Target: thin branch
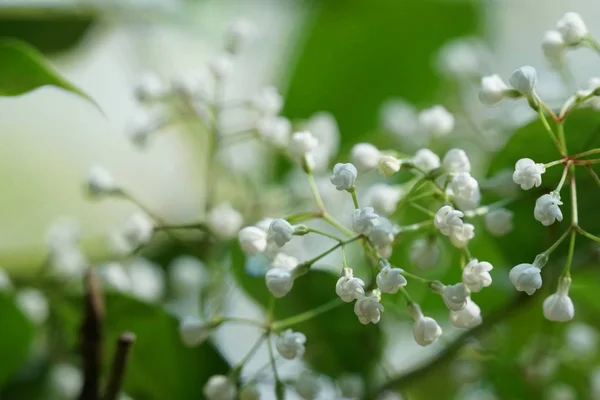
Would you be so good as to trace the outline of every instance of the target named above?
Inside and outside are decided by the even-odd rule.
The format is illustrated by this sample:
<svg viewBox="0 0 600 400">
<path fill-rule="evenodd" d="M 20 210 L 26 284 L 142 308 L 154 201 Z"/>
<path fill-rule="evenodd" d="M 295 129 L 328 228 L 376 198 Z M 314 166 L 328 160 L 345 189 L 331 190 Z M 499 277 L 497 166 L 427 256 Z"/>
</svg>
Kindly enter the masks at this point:
<svg viewBox="0 0 600 400">
<path fill-rule="evenodd" d="M 117 342 L 117 346 L 111 369 L 110 374 L 104 395 L 102 400 L 118 400 L 124 378 L 129 353 L 136 339 L 135 333 L 127 332 L 120 335 Z"/>
</svg>

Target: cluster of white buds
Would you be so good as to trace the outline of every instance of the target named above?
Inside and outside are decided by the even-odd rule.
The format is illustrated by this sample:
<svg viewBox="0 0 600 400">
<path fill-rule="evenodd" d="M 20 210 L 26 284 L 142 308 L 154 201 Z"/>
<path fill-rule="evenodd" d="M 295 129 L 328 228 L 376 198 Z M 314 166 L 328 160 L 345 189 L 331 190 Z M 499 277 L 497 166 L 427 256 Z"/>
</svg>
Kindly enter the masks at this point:
<svg viewBox="0 0 600 400">
<path fill-rule="evenodd" d="M 209 211 L 206 218 L 206 222 L 209 229 L 216 237 L 222 240 L 228 240 L 234 238 L 239 231 L 243 223 L 243 216 L 228 203 L 221 203 Z"/>
<path fill-rule="evenodd" d="M 423 148 L 418 150 L 411 159 L 412 164 L 416 167 L 421 171 L 428 173 L 438 168 L 440 168 L 441 164 L 440 157 L 436 154 L 427 148 Z"/>
<path fill-rule="evenodd" d="M 402 274 L 403 270 L 399 268 L 394 268 L 387 264 L 383 266 L 383 267 L 377 275 L 376 278 L 376 282 L 377 286 L 381 292 L 387 293 L 394 294 L 398 292 L 399 288 L 407 285 L 407 280 Z"/>
<path fill-rule="evenodd" d="M 369 294 L 363 296 L 359 296 L 356 300 L 354 308 L 355 313 L 362 324 L 376 323 L 380 322 L 381 314 L 384 310 L 384 306 L 380 303 L 381 299 L 381 295 L 380 291 L 376 289 Z"/>
<path fill-rule="evenodd" d="M 81 233 L 79 225 L 76 221 L 69 219 L 58 219 L 50 228 L 47 234 L 47 241 L 49 249 L 48 262 L 51 273 L 63 279 L 80 279 L 88 266 L 88 260 L 78 244 L 81 238 Z"/>
<path fill-rule="evenodd" d="M 440 208 L 435 215 L 434 220 L 435 225 L 443 235 L 448 236 L 453 245 L 458 248 L 464 248 L 474 236 L 474 226 L 471 224 L 463 222 L 464 213 L 458 210 L 455 210 L 451 205 L 445 205 Z"/>
<path fill-rule="evenodd" d="M 360 172 L 366 172 L 377 168 L 378 166 L 381 153 L 379 149 L 373 145 L 369 143 L 359 143 L 354 145 L 351 151 L 350 157 L 353 165 L 355 165 Z"/>
<path fill-rule="evenodd" d="M 383 183 L 376 183 L 367 190 L 364 200 L 368 206 L 371 206 L 377 214 L 388 215 L 393 213 L 396 209 L 398 203 L 401 199 L 405 192 L 402 186 L 394 186 Z"/>
<path fill-rule="evenodd" d="M 297 358 L 301 358 L 305 351 L 306 336 L 299 332 L 295 332 L 291 329 L 287 329 L 287 330 L 281 333 L 276 342 L 276 348 L 279 353 L 283 358 L 291 360 Z"/>
<path fill-rule="evenodd" d="M 439 137 L 448 135 L 453 131 L 455 123 L 455 117 L 441 105 L 437 105 L 430 108 L 422 110 L 417 116 L 419 129 L 424 134 L 431 137 Z"/>
<path fill-rule="evenodd" d="M 300 159 L 304 167 L 311 170 L 315 167 L 315 161 L 312 152 L 316 149 L 319 143 L 318 139 L 313 136 L 309 131 L 302 131 L 300 132 L 296 132 L 292 135 L 289 145 L 290 153 Z"/>
<path fill-rule="evenodd" d="M 116 254 L 125 256 L 130 254 L 140 247 L 149 243 L 152 238 L 154 231 L 154 223 L 151 218 L 141 211 L 137 211 L 128 218 L 122 228 L 111 235 L 111 243 Z"/>
<path fill-rule="evenodd" d="M 523 66 L 513 71 L 509 78 L 509 82 L 512 88 L 505 83 L 499 75 L 494 75 L 486 76 L 481 79 L 481 86 L 479 94 L 479 98 L 482 103 L 486 105 L 494 105 L 499 103 L 506 98 L 512 98 L 525 97 L 532 104 L 537 104 L 537 95 L 535 92 L 535 87 L 537 80 L 537 73 L 534 67 L 528 66 Z"/>
<path fill-rule="evenodd" d="M 577 46 L 581 44 L 587 39 L 589 35 L 587 27 L 580 15 L 574 12 L 567 12 L 562 18 L 558 20 L 554 30 L 545 31 L 542 41 L 542 49 L 545 55 L 551 63 L 558 64 L 562 63 L 567 48 Z"/>
</svg>

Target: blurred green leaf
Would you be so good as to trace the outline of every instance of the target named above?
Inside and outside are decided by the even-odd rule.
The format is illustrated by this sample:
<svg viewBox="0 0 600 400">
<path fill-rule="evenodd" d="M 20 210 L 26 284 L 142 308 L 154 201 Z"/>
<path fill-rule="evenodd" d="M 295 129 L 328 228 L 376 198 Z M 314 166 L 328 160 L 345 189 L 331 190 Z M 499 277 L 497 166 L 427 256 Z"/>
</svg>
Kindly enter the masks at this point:
<svg viewBox="0 0 600 400">
<path fill-rule="evenodd" d="M 336 378 L 345 373 L 356 373 L 368 380 L 377 372 L 377 365 L 381 358 L 383 346 L 383 336 L 379 325 L 362 325 L 354 314 L 353 304 L 344 304 L 305 322 L 296 324 L 292 328 L 306 335 L 308 344 L 306 348 L 305 359 L 316 371 Z M 309 273 L 297 279 L 291 292 L 284 297 L 275 301 L 274 316 L 276 320 L 282 320 L 316 308 L 335 299 L 335 286 L 339 276 L 320 270 L 311 270 Z M 233 252 L 232 268 L 236 280 L 246 293 L 264 307 L 268 306 L 271 296 L 266 287 L 264 277 L 250 276 L 245 269 L 245 257 L 237 245 Z"/>
<path fill-rule="evenodd" d="M 0 386 L 3 386 L 9 378 L 13 376 L 26 360 L 34 337 L 34 328 L 31 323 L 16 306 L 12 297 L 4 295 L 0 295 L 0 313 L 2 320 L 2 327 L 0 335 L 0 352 L 1 356 L 0 369 Z"/>
<path fill-rule="evenodd" d="M 73 93 L 87 100 L 100 109 L 93 99 L 87 94 L 57 73 L 37 50 L 26 43 L 14 39 L 4 38 L 0 40 L 0 69 L 2 72 L 0 75 L 0 96 L 18 96 L 47 85 L 51 85 Z"/>
<path fill-rule="evenodd" d="M 133 332 L 137 338 L 131 352 L 126 374 L 124 390 L 135 398 L 152 400 L 177 399 L 202 399 L 202 389 L 208 378 L 214 374 L 226 374 L 229 370 L 229 364 L 209 341 L 195 348 L 187 348 L 181 342 L 178 331 L 179 322 L 177 318 L 169 314 L 160 306 L 146 303 L 121 295 L 109 295 L 106 300 L 106 321 L 107 339 L 106 363 L 111 361 L 117 339 L 122 332 Z"/>
</svg>

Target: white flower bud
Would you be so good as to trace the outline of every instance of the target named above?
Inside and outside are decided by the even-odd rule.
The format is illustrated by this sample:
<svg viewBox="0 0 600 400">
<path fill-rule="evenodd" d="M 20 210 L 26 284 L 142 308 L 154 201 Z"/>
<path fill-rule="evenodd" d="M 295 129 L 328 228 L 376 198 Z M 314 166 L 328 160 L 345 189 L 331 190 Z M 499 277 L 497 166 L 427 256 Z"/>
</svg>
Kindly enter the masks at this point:
<svg viewBox="0 0 600 400">
<path fill-rule="evenodd" d="M 581 41 L 585 39 L 588 34 L 588 30 L 583 20 L 579 14 L 574 12 L 567 12 L 557 23 L 556 28 L 561 34 L 566 45 L 572 46 L 581 43 Z"/>
<path fill-rule="evenodd" d="M 393 99 L 385 102 L 380 109 L 380 119 L 383 129 L 398 136 L 408 138 L 414 135 L 417 131 L 417 114 L 415 108 L 410 104 L 400 99 Z"/>
<path fill-rule="evenodd" d="M 152 238 L 154 231 L 154 223 L 145 213 L 137 211 L 128 218 L 120 231 L 114 233 L 111 238 L 113 247 L 116 253 L 120 255 L 128 255 L 139 247 L 148 244 Z"/>
<path fill-rule="evenodd" d="M 374 209 L 371 207 L 364 207 L 360 209 L 355 209 L 353 212 L 353 229 L 356 233 L 368 235 L 374 227 L 375 221 L 380 217 L 374 213 Z"/>
<path fill-rule="evenodd" d="M 309 153 L 313 150 L 319 145 L 318 141 L 310 132 L 306 131 L 299 132 L 295 132 L 292 136 L 289 147 L 291 152 L 295 155 L 299 156 L 303 156 Z"/>
<path fill-rule="evenodd" d="M 145 108 L 140 109 L 136 109 L 132 115 L 125 133 L 132 143 L 134 145 L 142 149 L 147 146 L 152 133 L 156 131 L 159 127 L 158 116 L 154 113 Z"/>
<path fill-rule="evenodd" d="M 416 266 L 421 269 L 426 269 L 434 266 L 439 261 L 440 253 L 440 249 L 434 237 L 430 239 L 422 238 L 414 241 L 411 246 L 410 251 L 410 261 Z"/>
<path fill-rule="evenodd" d="M 434 153 L 430 150 L 426 148 L 418 150 L 412 158 L 411 161 L 415 166 L 426 173 L 440 167 L 440 160 L 439 156 Z"/>
<path fill-rule="evenodd" d="M 182 343 L 187 347 L 195 347 L 201 344 L 210 337 L 214 330 L 213 326 L 205 323 L 196 317 L 189 316 L 182 319 L 179 326 L 179 332 Z"/>
<path fill-rule="evenodd" d="M 377 274 L 376 280 L 377 286 L 382 292 L 394 294 L 398 292 L 399 287 L 408 285 L 406 279 L 402 274 L 403 270 L 399 268 L 392 268 L 387 265 Z"/>
<path fill-rule="evenodd" d="M 558 193 L 552 192 L 551 194 L 547 194 L 543 195 L 536 200 L 534 211 L 534 215 L 535 219 L 541 222 L 544 226 L 548 226 L 553 224 L 557 220 L 562 222 L 563 216 L 559 206 L 563 204 Z"/>
<path fill-rule="evenodd" d="M 210 61 L 208 67 L 210 71 L 217 80 L 221 80 L 225 79 L 232 73 L 234 64 L 230 56 L 226 55 L 222 55 Z"/>
<path fill-rule="evenodd" d="M 341 396 L 346 399 L 354 399 L 361 398 L 364 393 L 364 387 L 363 380 L 359 376 L 355 375 L 343 375 L 337 380 L 337 384 L 341 393 Z"/>
<path fill-rule="evenodd" d="M 478 181 L 467 172 L 459 172 L 453 176 L 448 189 L 449 194 L 461 209 L 471 209 L 478 206 L 481 198 Z"/>
<path fill-rule="evenodd" d="M 516 184 L 520 185 L 523 190 L 528 190 L 534 187 L 538 187 L 542 184 L 542 179 L 541 175 L 546 171 L 543 163 L 535 163 L 532 159 L 526 158 L 522 158 L 517 161 L 513 175 L 513 180 Z"/>
<path fill-rule="evenodd" d="M 333 169 L 333 174 L 330 178 L 331 183 L 336 186 L 336 189 L 340 191 L 344 190 L 348 190 L 354 187 L 358 172 L 356 168 L 353 164 L 349 163 L 337 163 Z"/>
<path fill-rule="evenodd" d="M 450 321 L 453 326 L 457 328 L 466 329 L 471 329 L 482 323 L 482 320 L 480 307 L 468 297 L 466 300 L 466 303 L 463 309 L 456 311 L 450 311 Z"/>
<path fill-rule="evenodd" d="M 131 280 L 127 272 L 121 264 L 116 262 L 109 262 L 102 265 L 97 269 L 103 285 L 103 289 L 107 291 L 111 291 L 123 293 L 131 292 L 132 285 Z"/>
<path fill-rule="evenodd" d="M 279 268 L 291 271 L 299 264 L 298 258 L 280 252 L 276 254 L 271 263 L 271 268 Z"/>
<path fill-rule="evenodd" d="M 436 228 L 440 230 L 443 235 L 450 236 L 452 231 L 463 226 L 462 218 L 464 215 L 461 211 L 455 210 L 449 205 L 445 205 L 440 208 L 436 213 L 434 219 L 434 224 Z"/>
<path fill-rule="evenodd" d="M 256 255 L 265 251 L 267 246 L 267 232 L 255 226 L 248 226 L 240 230 L 238 234 L 238 238 L 241 247 L 244 252 L 248 255 L 252 256 Z"/>
<path fill-rule="evenodd" d="M 484 217 L 484 222 L 485 226 L 489 233 L 493 235 L 498 237 L 503 236 L 510 232 L 513 228 L 513 213 L 509 210 L 503 208 L 489 211 Z"/>
<path fill-rule="evenodd" d="M 277 338 L 276 345 L 277 350 L 281 356 L 287 359 L 301 358 L 305 351 L 306 336 L 299 332 L 295 332 L 291 329 L 287 329 Z"/>
<path fill-rule="evenodd" d="M 243 216 L 228 203 L 222 203 L 208 211 L 206 218 L 206 222 L 209 229 L 216 237 L 222 240 L 228 240 L 235 237 L 239 231 L 243 223 Z"/>
<path fill-rule="evenodd" d="M 207 400 L 236 400 L 236 387 L 234 382 L 230 380 L 227 376 L 221 375 L 214 375 L 209 378 L 203 389 L 203 393 Z"/>
<path fill-rule="evenodd" d="M 225 47 L 228 52 L 232 54 L 238 54 L 248 41 L 250 41 L 256 32 L 256 26 L 250 21 L 243 19 L 238 19 L 229 25 L 225 35 Z"/>
<path fill-rule="evenodd" d="M 287 146 L 292 128 L 291 122 L 286 117 L 272 116 L 266 116 L 259 119 L 256 126 L 257 131 L 263 139 L 277 146 Z"/>
<path fill-rule="evenodd" d="M 158 100 L 165 96 L 169 92 L 169 88 L 165 81 L 160 78 L 157 74 L 150 72 L 142 73 L 134 87 L 134 92 L 137 99 L 142 102 L 149 102 Z"/>
<path fill-rule="evenodd" d="M 454 128 L 455 121 L 454 116 L 450 113 L 442 106 L 438 105 L 422 110 L 418 115 L 418 123 L 420 128 L 425 134 L 437 137 L 444 136 L 450 133 Z"/>
<path fill-rule="evenodd" d="M 81 237 L 81 228 L 77 220 L 69 218 L 60 218 L 51 225 L 46 234 L 46 240 L 51 252 L 54 251 L 60 251 L 65 248 L 69 248 L 77 245 Z"/>
<path fill-rule="evenodd" d="M 100 196 L 109 195 L 115 192 L 118 188 L 112 176 L 108 170 L 101 166 L 95 166 L 90 169 L 87 177 L 86 184 L 89 193 L 94 196 Z"/>
<path fill-rule="evenodd" d="M 471 172 L 471 166 L 470 161 L 465 151 L 461 149 L 453 148 L 448 151 L 444 157 L 442 163 L 443 168 L 446 172 L 450 173 Z"/>
<path fill-rule="evenodd" d="M 137 258 L 131 262 L 127 269 L 132 285 L 131 291 L 133 296 L 148 302 L 156 302 L 162 299 L 165 292 L 165 281 L 164 270 L 157 265 L 144 258 Z"/>
<path fill-rule="evenodd" d="M 491 75 L 489 76 L 484 76 L 481 80 L 481 87 L 479 93 L 479 98 L 481 102 L 485 105 L 494 105 L 499 103 L 506 97 L 506 92 L 510 89 L 502 79 L 499 75 Z"/>
<path fill-rule="evenodd" d="M 281 110 L 283 106 L 283 99 L 279 92 L 277 88 L 271 86 L 263 88 L 251 99 L 251 103 L 253 107 L 260 115 L 265 116 L 274 116 L 278 114 Z"/>
<path fill-rule="evenodd" d="M 384 306 L 379 303 L 380 299 L 378 295 L 374 294 L 369 294 L 371 295 L 362 296 L 357 299 L 354 307 L 354 311 L 358 318 L 361 323 L 365 325 L 372 323 L 377 324 L 380 320 L 381 314 L 384 310 Z"/>
<path fill-rule="evenodd" d="M 52 393 L 52 398 L 69 399 L 76 399 L 80 392 L 83 384 L 83 375 L 81 371 L 73 365 L 60 362 L 62 363 L 55 364 L 50 371 L 50 389 Z"/>
<path fill-rule="evenodd" d="M 364 202 L 369 206 L 373 207 L 376 213 L 387 215 L 392 214 L 396 209 L 398 204 L 404 193 L 402 187 L 398 186 L 393 186 L 382 183 L 378 183 L 371 186 L 366 192 Z"/>
<path fill-rule="evenodd" d="M 268 236 L 268 240 L 276 243 L 278 247 L 282 247 L 288 242 L 292 239 L 295 229 L 289 222 L 284 219 L 275 219 L 269 226 Z"/>
<path fill-rule="evenodd" d="M 446 77 L 461 80 L 466 80 L 479 77 L 485 66 L 487 55 L 486 49 L 479 39 L 468 37 L 460 37 L 462 38 L 453 39 L 444 44 L 438 52 L 437 62 L 439 71 Z"/>
<path fill-rule="evenodd" d="M 509 277 L 510 280 L 518 291 L 523 291 L 530 295 L 531 295 L 538 289 L 540 289 L 542 285 L 541 268 L 535 264 L 522 263 L 514 267 L 510 270 Z"/>
<path fill-rule="evenodd" d="M 23 288 L 16 293 L 15 300 L 17 307 L 36 325 L 42 325 L 47 319 L 49 315 L 49 307 L 47 299 L 39 290 L 31 288 Z"/>
<path fill-rule="evenodd" d="M 413 333 L 415 341 L 421 346 L 426 346 L 435 342 L 442 334 L 442 330 L 438 323 L 432 318 L 424 316 L 419 306 L 415 303 L 411 303 L 409 306 L 409 311 L 414 321 L 413 328 Z"/>
<path fill-rule="evenodd" d="M 359 171 L 364 172 L 377 168 L 381 154 L 379 150 L 376 147 L 369 143 L 357 143 L 351 150 L 351 158 L 353 165 L 355 165 Z"/>
<path fill-rule="evenodd" d="M 468 243 L 475 236 L 474 232 L 475 226 L 469 223 L 465 223 L 460 227 L 456 228 L 452 230 L 449 237 L 451 242 L 455 247 L 460 248 L 464 248 Z"/>
<path fill-rule="evenodd" d="M 290 292 L 293 286 L 294 280 L 292 272 L 290 270 L 281 268 L 273 268 L 266 272 L 265 276 L 266 284 L 268 289 L 274 297 L 279 298 L 283 297 Z"/>
<path fill-rule="evenodd" d="M 441 294 L 444 302 L 449 309 L 453 311 L 457 311 L 461 310 L 465 307 L 467 299 L 470 295 L 469 290 L 463 282 L 458 283 L 453 285 L 443 286 L 442 285 Z"/>
<path fill-rule="evenodd" d="M 204 282 L 208 280 L 206 267 L 202 261 L 195 257 L 187 255 L 180 255 L 169 263 L 168 270 L 170 287 L 177 296 L 197 295 L 199 292 Z"/>
<path fill-rule="evenodd" d="M 546 318 L 551 321 L 563 322 L 572 320 L 575 312 L 573 303 L 568 294 L 571 282 L 571 278 L 567 277 L 561 277 L 559 280 L 557 292 L 546 298 L 543 303 L 543 313 Z"/>
<path fill-rule="evenodd" d="M 51 250 L 48 259 L 51 274 L 61 279 L 81 279 L 89 263 L 88 259 L 77 245 L 74 244 L 69 246 L 65 246 L 59 249 Z"/>
<path fill-rule="evenodd" d="M 344 268 L 344 276 L 340 277 L 337 282 L 335 290 L 337 295 L 345 302 L 351 302 L 360 297 L 365 296 L 364 285 L 365 285 L 363 280 L 359 278 L 353 277 L 353 271 L 349 268 Z"/>
<path fill-rule="evenodd" d="M 303 371 L 300 375 L 296 381 L 295 386 L 295 390 L 298 395 L 302 398 L 306 400 L 315 400 L 317 397 L 320 390 L 320 383 L 317 376 L 307 371 Z"/>
<path fill-rule="evenodd" d="M 330 161 L 338 152 L 341 138 L 339 127 L 335 118 L 331 113 L 325 112 L 317 112 L 304 122 L 304 129 L 312 133 L 315 138 L 317 138 L 319 145 L 310 153 L 314 159 L 315 169 L 324 170 L 328 168 Z"/>
<path fill-rule="evenodd" d="M 252 384 L 248 384 L 241 388 L 240 391 L 239 396 L 239 400 L 260 400 L 260 393 L 256 385 Z"/>
<path fill-rule="evenodd" d="M 509 79 L 511 86 L 523 95 L 529 97 L 533 95 L 535 86 L 537 81 L 537 73 L 534 67 L 528 66 L 523 66 L 513 71 Z"/>
<path fill-rule="evenodd" d="M 393 156 L 389 155 L 382 155 L 379 159 L 377 167 L 379 173 L 386 177 L 391 177 L 401 169 L 402 161 Z"/>
<path fill-rule="evenodd" d="M 494 268 L 490 263 L 484 261 L 480 262 L 476 259 L 472 259 L 464 268 L 462 274 L 462 281 L 471 292 L 478 292 L 482 290 L 482 288 L 490 286 L 492 282 L 492 278 L 489 272 Z"/>
<path fill-rule="evenodd" d="M 542 40 L 542 48 L 543 52 L 547 59 L 553 62 L 561 61 L 564 57 L 564 54 L 567 46 L 565 42 L 561 33 L 555 30 L 546 31 Z"/>
<path fill-rule="evenodd" d="M 388 219 L 383 217 L 379 217 L 374 221 L 373 228 L 369 234 L 369 239 L 373 244 L 376 247 L 380 249 L 392 244 L 395 236 L 394 233 L 394 228 L 392 224 Z"/>
</svg>

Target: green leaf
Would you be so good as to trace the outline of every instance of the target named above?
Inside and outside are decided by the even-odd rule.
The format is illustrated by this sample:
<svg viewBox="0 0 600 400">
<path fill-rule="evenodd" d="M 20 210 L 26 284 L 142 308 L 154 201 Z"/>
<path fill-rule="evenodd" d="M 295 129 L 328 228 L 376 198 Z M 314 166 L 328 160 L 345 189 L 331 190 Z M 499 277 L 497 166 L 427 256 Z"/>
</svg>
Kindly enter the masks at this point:
<svg viewBox="0 0 600 400">
<path fill-rule="evenodd" d="M 106 298 L 106 321 L 107 339 L 106 362 L 111 363 L 117 337 L 124 332 L 133 332 L 136 336 L 136 341 L 131 351 L 125 378 L 125 392 L 136 398 L 152 400 L 177 399 L 202 399 L 202 389 L 208 378 L 214 374 L 226 374 L 230 368 L 227 362 L 215 347 L 209 341 L 195 348 L 187 348 L 181 342 L 178 331 L 179 321 L 159 306 L 142 302 L 122 295 L 111 295 Z"/>
<path fill-rule="evenodd" d="M 1 356 L 0 369 L 0 386 L 3 386 L 18 370 L 26 360 L 34 337 L 34 328 L 31 323 L 27 318 L 16 306 L 12 297 L 4 295 L 0 295 L 0 313 L 2 320 L 2 328 L 0 332 L 0 352 Z"/>
<path fill-rule="evenodd" d="M 56 72 L 36 49 L 24 42 L 9 38 L 0 38 L 0 96 L 18 96 L 47 85 L 55 86 L 75 94 L 87 100 L 96 106 L 100 110 L 99 106 L 90 96 Z"/>
<path fill-rule="evenodd" d="M 381 357 L 383 346 L 383 336 L 379 325 L 362 325 L 354 314 L 353 304 L 344 304 L 307 321 L 292 326 L 291 328 L 305 334 L 307 339 L 305 359 L 316 371 L 336 378 L 345 373 L 356 373 L 368 380 L 377 370 L 376 366 Z M 320 270 L 311 270 L 309 273 L 297 279 L 291 292 L 284 297 L 275 301 L 274 316 L 276 320 L 282 320 L 316 308 L 335 299 L 335 287 L 338 277 L 332 273 Z M 237 245 L 233 252 L 233 272 L 240 286 L 255 300 L 266 308 L 272 297 L 266 287 L 264 277 L 252 277 L 245 270 L 245 257 Z"/>
</svg>

